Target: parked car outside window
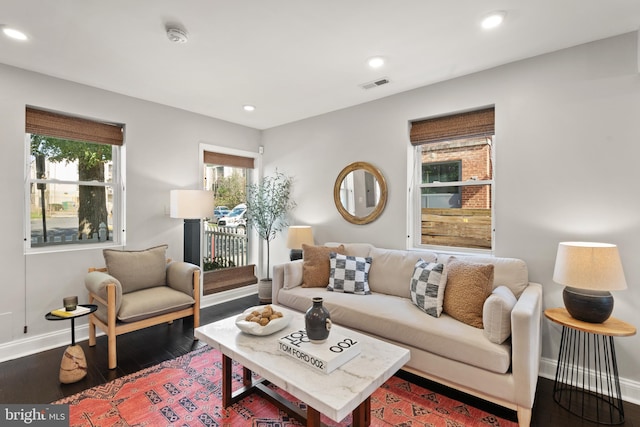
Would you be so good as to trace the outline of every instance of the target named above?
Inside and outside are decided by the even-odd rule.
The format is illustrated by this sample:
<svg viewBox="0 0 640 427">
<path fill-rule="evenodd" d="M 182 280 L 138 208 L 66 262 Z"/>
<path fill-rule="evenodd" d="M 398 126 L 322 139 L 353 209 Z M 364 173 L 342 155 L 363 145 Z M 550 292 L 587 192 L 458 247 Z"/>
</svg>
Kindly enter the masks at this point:
<svg viewBox="0 0 640 427">
<path fill-rule="evenodd" d="M 228 207 L 224 206 L 216 206 L 214 210 L 214 217 L 216 222 L 221 218 L 228 215 L 230 213 L 230 209 Z"/>
<path fill-rule="evenodd" d="M 233 208 L 233 209 L 228 215 L 223 217 L 218 220 L 218 226 L 231 227 L 235 227 L 246 228 L 246 219 L 245 215 L 246 211 L 246 204 L 240 204 Z"/>
</svg>

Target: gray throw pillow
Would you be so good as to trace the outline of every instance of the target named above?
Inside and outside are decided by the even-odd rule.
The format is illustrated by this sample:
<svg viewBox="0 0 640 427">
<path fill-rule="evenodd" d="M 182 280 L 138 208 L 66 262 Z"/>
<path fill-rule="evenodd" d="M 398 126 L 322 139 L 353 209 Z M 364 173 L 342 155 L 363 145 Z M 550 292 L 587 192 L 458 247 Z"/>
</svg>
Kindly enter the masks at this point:
<svg viewBox="0 0 640 427">
<path fill-rule="evenodd" d="M 365 295 L 371 293 L 368 281 L 368 277 L 372 259 L 371 257 L 358 257 L 339 254 L 335 252 L 330 252 L 330 274 L 329 283 L 327 290 L 332 291 Z"/>
<path fill-rule="evenodd" d="M 413 274 L 410 283 L 410 294 L 412 302 L 419 308 L 434 317 L 439 317 L 443 309 L 444 291 L 446 283 L 446 279 L 444 273 L 444 264 L 430 263 L 420 259 L 415 265 Z"/>
</svg>

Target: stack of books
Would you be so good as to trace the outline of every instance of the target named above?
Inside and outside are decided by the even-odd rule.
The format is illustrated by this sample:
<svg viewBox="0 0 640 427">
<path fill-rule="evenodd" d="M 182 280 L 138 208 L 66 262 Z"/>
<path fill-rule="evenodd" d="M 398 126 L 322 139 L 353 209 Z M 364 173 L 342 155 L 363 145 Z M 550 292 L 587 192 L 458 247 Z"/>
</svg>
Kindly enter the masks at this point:
<svg viewBox="0 0 640 427">
<path fill-rule="evenodd" d="M 90 310 L 89 308 L 81 306 L 77 306 L 76 310 L 71 311 L 67 311 L 64 307 L 59 309 L 54 310 L 50 313 L 56 316 L 63 317 L 72 317 L 88 313 Z"/>
<path fill-rule="evenodd" d="M 360 353 L 360 345 L 358 341 L 354 339 L 332 331 L 326 341 L 320 344 L 312 343 L 308 339 L 305 329 L 288 334 L 278 340 L 278 349 L 282 352 L 307 365 L 315 369 L 328 374 L 356 356 Z"/>
</svg>

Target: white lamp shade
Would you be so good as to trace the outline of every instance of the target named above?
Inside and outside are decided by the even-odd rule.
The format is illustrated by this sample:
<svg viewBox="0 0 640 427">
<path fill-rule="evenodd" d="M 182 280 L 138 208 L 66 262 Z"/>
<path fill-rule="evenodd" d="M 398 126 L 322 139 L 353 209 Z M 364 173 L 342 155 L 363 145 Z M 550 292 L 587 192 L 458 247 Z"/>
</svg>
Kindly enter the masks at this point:
<svg viewBox="0 0 640 427">
<path fill-rule="evenodd" d="M 213 192 L 202 190 L 170 190 L 170 215 L 172 218 L 193 219 L 200 219 L 213 216 L 214 200 Z"/>
<path fill-rule="evenodd" d="M 606 291 L 627 289 L 627 286 L 617 246 L 612 244 L 587 242 L 561 242 L 558 247 L 553 279 L 556 283 L 575 288 Z"/>
<path fill-rule="evenodd" d="M 313 239 L 313 235 L 311 226 L 291 226 L 288 228 L 287 243 L 287 248 L 292 249 L 302 249 L 302 244 L 313 245 L 314 243 Z"/>
</svg>

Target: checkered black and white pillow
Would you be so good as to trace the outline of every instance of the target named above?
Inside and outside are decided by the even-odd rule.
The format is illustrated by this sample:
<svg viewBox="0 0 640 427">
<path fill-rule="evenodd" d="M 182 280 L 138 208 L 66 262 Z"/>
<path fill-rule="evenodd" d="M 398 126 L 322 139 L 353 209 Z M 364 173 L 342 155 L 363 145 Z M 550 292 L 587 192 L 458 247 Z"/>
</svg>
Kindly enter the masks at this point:
<svg viewBox="0 0 640 427">
<path fill-rule="evenodd" d="M 415 305 L 433 317 L 439 317 L 443 309 L 444 291 L 446 283 L 446 279 L 444 276 L 444 265 L 436 263 L 429 263 L 421 259 L 415 264 L 413 275 L 410 284 L 410 291 L 411 299 Z"/>
<path fill-rule="evenodd" d="M 359 257 L 343 255 L 332 252 L 330 254 L 330 275 L 329 284 L 326 290 L 363 295 L 371 293 L 369 288 L 368 277 L 372 259 L 371 257 Z"/>
</svg>

